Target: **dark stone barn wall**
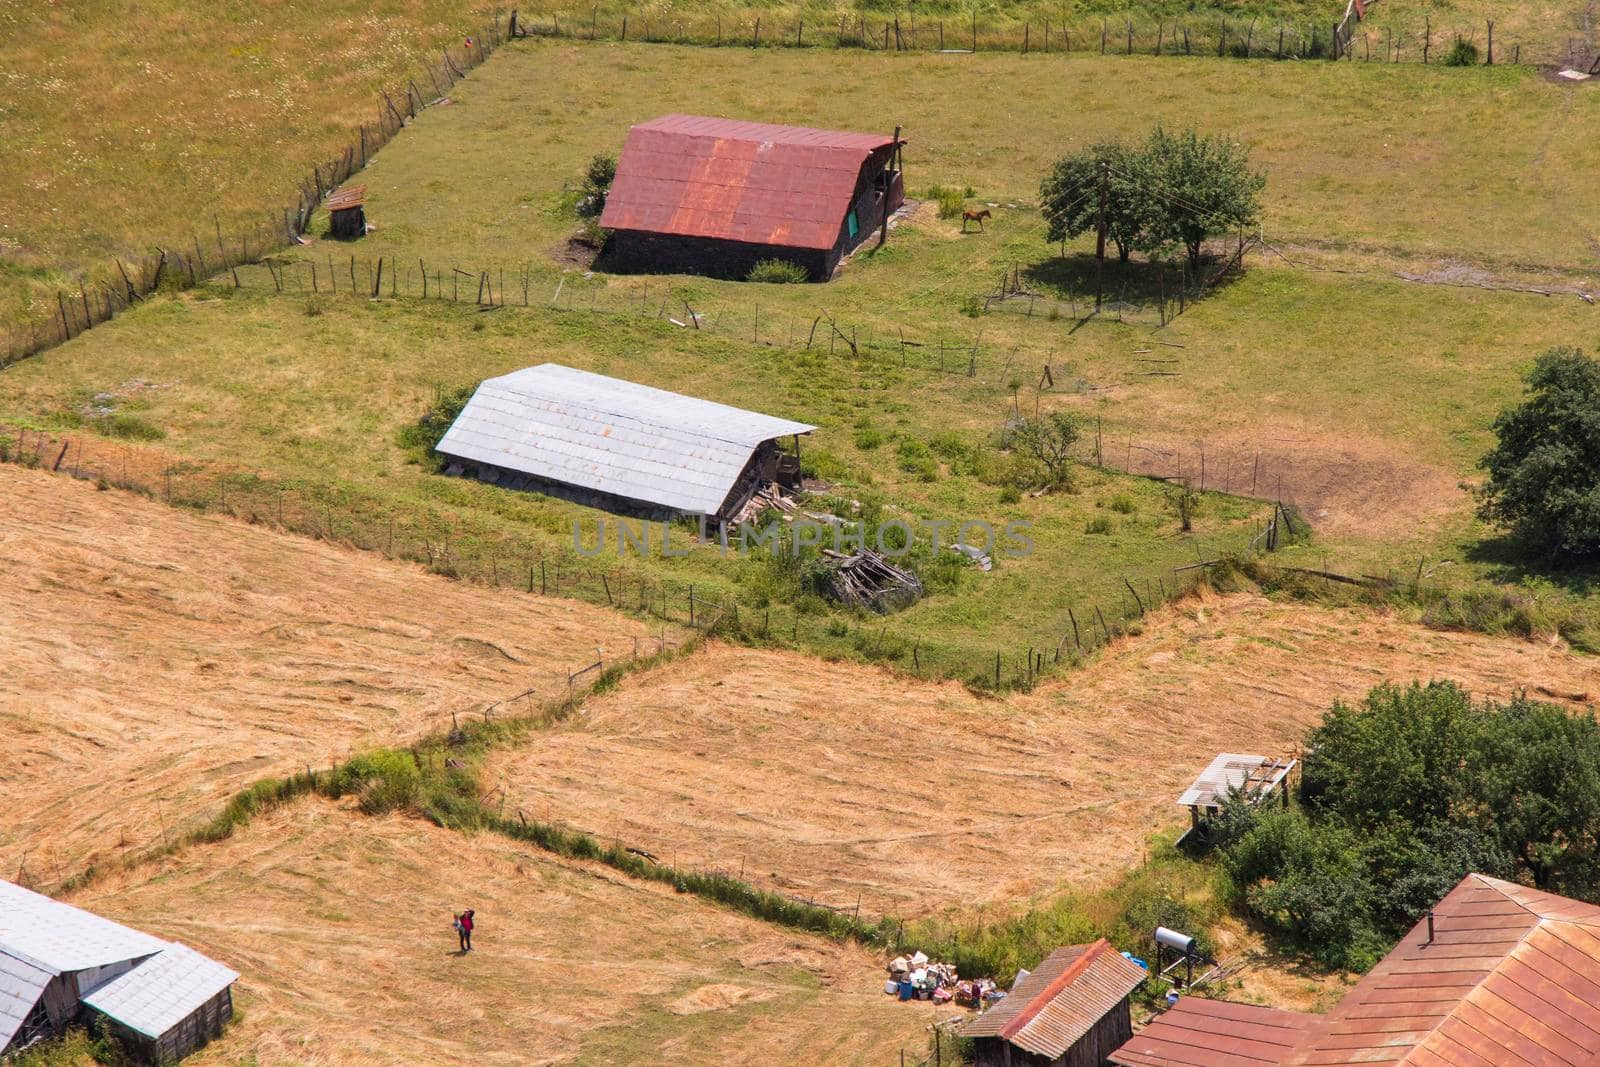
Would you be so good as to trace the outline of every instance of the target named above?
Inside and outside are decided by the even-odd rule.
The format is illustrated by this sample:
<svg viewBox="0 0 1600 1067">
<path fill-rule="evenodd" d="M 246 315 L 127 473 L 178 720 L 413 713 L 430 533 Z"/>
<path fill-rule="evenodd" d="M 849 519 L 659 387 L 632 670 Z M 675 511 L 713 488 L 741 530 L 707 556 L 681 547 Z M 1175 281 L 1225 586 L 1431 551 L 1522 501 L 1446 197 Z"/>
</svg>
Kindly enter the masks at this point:
<svg viewBox="0 0 1600 1067">
<path fill-rule="evenodd" d="M 615 230 L 597 267 L 621 272 L 684 273 L 742 281 L 759 261 L 770 259 L 780 259 L 798 264 L 815 280 L 825 280 L 832 268 L 826 251 L 631 230 Z"/>
</svg>

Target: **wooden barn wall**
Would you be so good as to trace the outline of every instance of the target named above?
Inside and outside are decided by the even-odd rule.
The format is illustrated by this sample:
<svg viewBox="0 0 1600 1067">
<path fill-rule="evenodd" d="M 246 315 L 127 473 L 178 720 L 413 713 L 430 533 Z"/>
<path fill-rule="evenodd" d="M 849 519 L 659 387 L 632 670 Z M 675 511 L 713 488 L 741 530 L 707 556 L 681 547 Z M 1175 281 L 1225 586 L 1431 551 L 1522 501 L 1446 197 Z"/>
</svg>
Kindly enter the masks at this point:
<svg viewBox="0 0 1600 1067">
<path fill-rule="evenodd" d="M 825 280 L 831 270 L 827 251 L 708 238 L 670 235 L 634 230 L 615 230 L 597 266 L 621 272 L 684 273 L 742 281 L 759 261 L 777 259 L 795 263 L 807 271 L 812 280 Z"/>
<path fill-rule="evenodd" d="M 1053 1059 L 1029 1053 L 999 1038 L 983 1038 L 976 1041 L 975 1067 L 1101 1067 L 1108 1062 L 1109 1055 L 1132 1037 L 1131 1016 L 1128 999 L 1124 999 L 1059 1057 Z"/>
</svg>

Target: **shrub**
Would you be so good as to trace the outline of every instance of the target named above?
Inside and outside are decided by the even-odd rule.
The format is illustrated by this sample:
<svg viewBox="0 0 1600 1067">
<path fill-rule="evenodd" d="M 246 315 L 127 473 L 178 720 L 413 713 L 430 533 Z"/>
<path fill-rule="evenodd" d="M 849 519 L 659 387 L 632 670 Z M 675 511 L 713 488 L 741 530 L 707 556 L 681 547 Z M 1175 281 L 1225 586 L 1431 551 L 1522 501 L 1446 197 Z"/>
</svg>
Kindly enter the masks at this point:
<svg viewBox="0 0 1600 1067">
<path fill-rule="evenodd" d="M 879 448 L 883 441 L 883 436 L 877 429 L 866 427 L 856 430 L 854 437 L 854 443 L 858 449 L 870 451 Z"/>
<path fill-rule="evenodd" d="M 1114 528 L 1112 520 L 1106 516 L 1097 516 L 1089 519 L 1085 526 L 1085 533 L 1095 535 L 1103 535 L 1112 533 Z"/>
<path fill-rule="evenodd" d="M 118 412 L 92 420 L 91 425 L 98 432 L 106 436 L 128 440 L 151 441 L 162 439 L 166 437 L 165 431 L 137 415 Z"/>
<path fill-rule="evenodd" d="M 1045 487 L 1069 490 L 1072 484 L 1071 451 L 1080 437 L 1082 428 L 1081 418 L 1075 414 L 1057 411 L 1048 413 L 1042 417 L 1028 420 L 1014 431 L 1011 442 L 1013 451 L 1031 462 L 1036 470 L 1038 484 Z"/>
<path fill-rule="evenodd" d="M 999 500 L 1003 504 L 1016 504 L 1021 502 L 1021 492 L 1014 486 L 1005 486 L 1001 491 Z"/>
<path fill-rule="evenodd" d="M 803 283 L 809 281 L 809 275 L 806 269 L 800 265 L 786 260 L 773 258 L 757 262 L 748 273 L 746 280 L 752 282 L 774 284 L 784 284 Z"/>
<path fill-rule="evenodd" d="M 1475 66 L 1479 60 L 1479 52 L 1475 44 L 1467 40 L 1458 38 L 1447 54 L 1444 62 L 1446 66 L 1457 67 Z"/>
<path fill-rule="evenodd" d="M 944 219 L 959 218 L 965 209 L 965 198 L 961 190 L 940 185 L 933 185 L 926 190 L 925 197 L 937 204 L 939 218 Z"/>
<path fill-rule="evenodd" d="M 1118 494 L 1111 499 L 1108 506 L 1111 510 L 1124 515 L 1131 515 L 1136 511 L 1136 505 L 1132 498 L 1126 494 Z"/>
<path fill-rule="evenodd" d="M 450 390 L 436 389 L 434 404 L 413 424 L 403 427 L 398 436 L 399 443 L 402 447 L 418 453 L 420 459 L 438 469 L 440 462 L 434 450 L 475 391 L 477 385 L 467 385 Z"/>
<path fill-rule="evenodd" d="M 581 193 L 576 205 L 577 212 L 581 217 L 596 218 L 603 212 L 608 194 L 615 177 L 617 162 L 615 155 L 599 154 L 592 158 L 585 171 L 582 183 Z"/>
<path fill-rule="evenodd" d="M 1541 355 L 1525 378 L 1526 388 L 1522 404 L 1502 412 L 1493 425 L 1499 442 L 1479 463 L 1490 475 L 1479 493 L 1481 518 L 1508 527 L 1533 549 L 1590 556 L 1600 553 L 1600 363 L 1571 348 L 1554 348 Z"/>
</svg>

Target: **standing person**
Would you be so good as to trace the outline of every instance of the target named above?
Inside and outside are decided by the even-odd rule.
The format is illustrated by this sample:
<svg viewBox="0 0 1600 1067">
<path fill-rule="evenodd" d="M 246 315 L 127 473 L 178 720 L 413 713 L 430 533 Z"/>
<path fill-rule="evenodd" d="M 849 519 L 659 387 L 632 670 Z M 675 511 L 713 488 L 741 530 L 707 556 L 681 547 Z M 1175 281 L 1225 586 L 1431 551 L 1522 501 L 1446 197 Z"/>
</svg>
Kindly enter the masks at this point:
<svg viewBox="0 0 1600 1067">
<path fill-rule="evenodd" d="M 472 909 L 468 909 L 455 917 L 454 924 L 458 933 L 461 952 L 468 952 L 472 950 L 471 937 L 474 926 L 474 913 Z"/>
</svg>

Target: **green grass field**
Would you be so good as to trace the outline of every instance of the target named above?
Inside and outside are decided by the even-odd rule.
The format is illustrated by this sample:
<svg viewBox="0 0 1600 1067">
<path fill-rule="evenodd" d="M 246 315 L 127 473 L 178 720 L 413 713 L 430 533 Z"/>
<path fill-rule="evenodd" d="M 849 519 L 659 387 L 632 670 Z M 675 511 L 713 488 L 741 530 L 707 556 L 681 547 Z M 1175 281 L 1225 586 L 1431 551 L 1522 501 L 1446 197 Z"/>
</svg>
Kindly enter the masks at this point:
<svg viewBox="0 0 1600 1067">
<path fill-rule="evenodd" d="M 1032 522 L 1036 554 L 986 573 L 938 567 L 934 595 L 885 623 L 855 623 L 802 596 L 798 575 L 701 549 L 684 559 L 606 560 L 619 581 L 694 583 L 699 597 L 790 613 L 791 637 L 819 651 L 917 661 L 968 678 L 985 662 L 1060 640 L 1069 608 L 1132 609 L 1124 578 L 1147 595 L 1172 581 L 1172 568 L 1242 547 L 1265 507 L 1225 493 L 1291 498 L 1323 527 L 1306 561 L 1377 573 L 1422 555 L 1463 554 L 1484 537 L 1459 486 L 1489 442 L 1488 424 L 1538 350 L 1583 340 L 1595 312 L 1574 298 L 1399 281 L 1385 264 L 1440 261 L 1449 248 L 1492 271 L 1525 260 L 1574 271 L 1588 262 L 1587 238 L 1560 225 L 1550 202 L 1594 210 L 1579 194 L 1589 146 L 1551 133 L 1583 118 L 1594 99 L 1517 72 L 1096 58 L 891 56 L 514 41 L 383 152 L 363 175 L 375 232 L 357 245 L 322 240 L 284 256 L 278 275 L 253 267 L 196 294 L 157 301 L 7 374 L 0 412 L 29 426 L 71 428 L 103 392 L 125 413 L 165 434 L 162 453 L 331 492 L 372 521 L 383 513 L 484 544 L 468 571 L 529 575 L 532 558 L 574 561 L 571 522 L 597 513 L 432 473 L 396 440 L 440 392 L 547 359 L 819 424 L 807 462 L 836 487 L 823 507 L 886 517 Z M 850 127 L 883 99 L 911 138 L 909 185 L 968 184 L 997 214 L 982 235 L 921 210 L 826 285 L 754 285 L 692 278 L 590 275 L 569 261 L 570 191 L 590 155 L 617 149 L 629 123 L 674 109 Z M 1144 264 L 1110 268 L 1107 289 L 1121 310 L 1088 319 L 1093 270 L 1081 247 L 1050 247 L 1028 195 L 1051 157 L 1092 138 L 1189 116 L 1247 139 L 1269 173 L 1267 237 L 1294 257 L 1338 244 L 1356 249 L 1359 274 L 1304 270 L 1265 254 L 1160 330 L 1156 293 L 1176 279 Z M 1007 417 L 1060 408 L 1087 417 L 1083 453 L 1138 472 L 1206 478 L 1210 494 L 1194 537 L 1179 536 L 1164 484 L 1085 468 L 1079 493 L 1005 500 L 997 440 Z M 980 297 L 1016 270 L 1043 301 L 983 312 Z M 1367 185 L 1347 181 L 1381 140 L 1395 156 Z M 477 311 L 475 278 L 480 270 L 508 307 Z M 1502 133 L 1488 149 L 1472 147 L 1471 122 L 1491 123 Z M 369 299 L 379 258 L 399 299 Z M 1330 141 L 1312 117 L 1330 101 L 1342 133 Z M 1112 87 L 1131 74 L 1149 87 L 1138 104 Z M 1378 205 L 1407 208 L 1416 225 L 1395 227 Z M 1500 196 L 1507 205 L 1490 227 L 1478 212 Z M 996 116 L 1027 114 L 1028 138 Z"/>
<path fill-rule="evenodd" d="M 153 244 L 182 249 L 196 233 L 210 248 L 218 225 L 232 242 L 296 199 L 296 182 L 348 144 L 358 123 L 376 123 L 380 89 L 394 91 L 410 78 L 427 79 L 422 66 L 475 30 L 490 17 L 489 7 L 474 0 L 305 3 L 141 4 L 122 0 L 84 5 L 44 5 L 5 0 L 0 5 L 0 143 L 6 147 L 0 182 L 0 347 L 7 345 L 7 327 L 53 316 L 57 287 L 73 293 L 84 280 L 116 276 L 110 257 L 148 254 Z"/>
</svg>

